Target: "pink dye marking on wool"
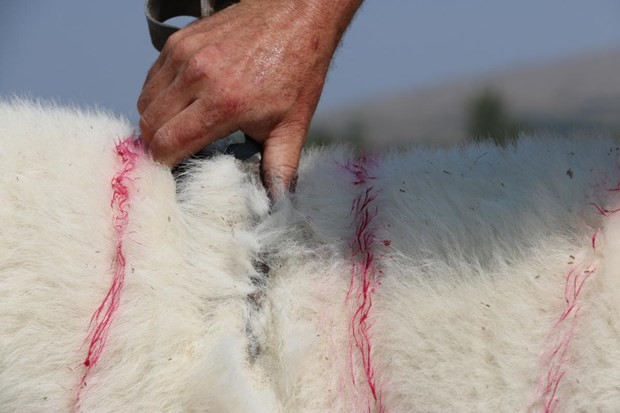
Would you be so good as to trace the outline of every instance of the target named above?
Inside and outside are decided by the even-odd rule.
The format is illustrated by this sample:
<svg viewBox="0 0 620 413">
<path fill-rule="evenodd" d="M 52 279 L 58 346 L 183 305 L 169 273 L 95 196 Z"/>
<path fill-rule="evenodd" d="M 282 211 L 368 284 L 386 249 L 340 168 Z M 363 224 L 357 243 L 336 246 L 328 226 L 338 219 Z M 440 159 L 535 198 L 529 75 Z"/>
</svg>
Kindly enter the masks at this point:
<svg viewBox="0 0 620 413">
<path fill-rule="evenodd" d="M 545 413 L 554 413 L 560 401 L 556 395 L 559 386 L 566 373 L 567 354 L 575 333 L 578 322 L 578 316 L 580 308 L 579 298 L 586 281 L 597 271 L 593 263 L 582 269 L 573 268 L 567 274 L 564 291 L 565 306 L 563 311 L 553 326 L 551 336 L 556 338 L 544 358 L 548 368 L 547 373 L 539 379 L 537 389 L 538 399 L 542 401 Z M 598 213 L 604 217 L 608 217 L 620 211 L 620 208 L 612 210 L 602 207 L 595 203 L 590 204 L 596 208 Z M 593 250 L 597 248 L 597 238 L 600 228 L 597 228 L 590 239 Z M 620 182 L 617 187 L 608 190 L 612 192 L 620 192 Z"/>
<path fill-rule="evenodd" d="M 597 203 L 589 203 L 596 208 L 599 213 L 605 217 L 606 217 L 620 211 L 620 208 L 612 210 L 609 210 L 596 204 Z"/>
<path fill-rule="evenodd" d="M 593 234 L 591 238 L 591 243 L 593 250 L 596 250 L 597 242 L 598 232 L 599 230 L 597 229 Z"/>
<path fill-rule="evenodd" d="M 141 141 L 136 141 L 131 137 L 115 144 L 115 152 L 121 163 L 121 170 L 111 179 L 112 195 L 110 206 L 113 210 L 113 226 L 116 238 L 116 242 L 112 267 L 114 272 L 111 286 L 100 305 L 92 315 L 89 325 L 89 333 L 85 340 L 88 345 L 87 355 L 83 363 L 85 370 L 80 381 L 75 406 L 76 411 L 80 410 L 81 396 L 90 372 L 98 363 L 105 346 L 113 319 L 119 306 L 126 273 L 126 259 L 124 249 L 124 240 L 129 223 L 130 193 L 130 184 L 133 179 L 131 175 L 135 169 L 139 158 L 144 154 Z"/>
<path fill-rule="evenodd" d="M 374 221 L 378 214 L 378 209 L 375 202 L 380 192 L 371 185 L 361 193 L 352 203 L 351 212 L 355 229 L 354 235 L 350 243 L 352 266 L 350 286 L 346 298 L 347 303 L 353 299 L 354 310 L 350 320 L 350 327 L 351 333 L 350 344 L 351 376 L 352 384 L 356 387 L 355 372 L 354 368 L 356 357 L 360 361 L 371 395 L 367 399 L 368 411 L 372 410 L 373 404 L 381 413 L 386 411 L 382 401 L 381 387 L 378 385 L 376 369 L 372 359 L 372 348 L 370 315 L 373 303 L 373 296 L 379 284 L 377 268 L 374 251 L 376 238 Z M 354 176 L 353 185 L 357 186 L 365 184 L 376 178 L 370 174 L 370 169 L 374 166 L 374 162 L 365 157 L 361 157 L 354 160 L 349 160 L 342 166 Z"/>
<path fill-rule="evenodd" d="M 348 160 L 343 164 L 338 164 L 342 167 L 349 172 L 354 175 L 353 185 L 361 185 L 366 183 L 370 180 L 377 179 L 368 172 L 372 167 L 376 166 L 376 161 L 368 156 L 363 155 L 359 157 L 352 160 Z"/>
<path fill-rule="evenodd" d="M 564 293 L 565 304 L 563 312 L 558 318 L 552 328 L 552 335 L 555 339 L 543 359 L 548 366 L 548 372 L 540 378 L 537 387 L 538 398 L 543 402 L 544 413 L 554 413 L 559 401 L 556 395 L 559 386 L 566 373 L 567 354 L 576 331 L 580 306 L 578 301 L 586 281 L 594 274 L 595 269 L 592 265 L 582 270 L 574 268 L 569 271 L 566 278 Z"/>
</svg>

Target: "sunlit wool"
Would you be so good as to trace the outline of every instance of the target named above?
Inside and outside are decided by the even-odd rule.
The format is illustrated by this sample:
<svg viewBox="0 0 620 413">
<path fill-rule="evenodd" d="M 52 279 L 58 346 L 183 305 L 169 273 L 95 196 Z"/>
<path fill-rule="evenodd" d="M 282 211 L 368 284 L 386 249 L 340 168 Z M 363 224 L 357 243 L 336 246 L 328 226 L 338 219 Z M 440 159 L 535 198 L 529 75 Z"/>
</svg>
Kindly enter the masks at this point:
<svg viewBox="0 0 620 413">
<path fill-rule="evenodd" d="M 620 411 L 620 237 L 620 150 L 613 140 L 524 136 L 517 147 L 471 146 L 441 150 L 419 149 L 364 156 L 342 147 L 307 151 L 302 160 L 296 193 L 271 205 L 255 174 L 256 167 L 224 156 L 195 162 L 177 183 L 167 168 L 156 164 L 132 138 L 134 131 L 128 122 L 106 114 L 13 101 L 0 106 L 0 410 L 10 412 L 66 411 L 101 412 L 379 412 Z"/>
</svg>

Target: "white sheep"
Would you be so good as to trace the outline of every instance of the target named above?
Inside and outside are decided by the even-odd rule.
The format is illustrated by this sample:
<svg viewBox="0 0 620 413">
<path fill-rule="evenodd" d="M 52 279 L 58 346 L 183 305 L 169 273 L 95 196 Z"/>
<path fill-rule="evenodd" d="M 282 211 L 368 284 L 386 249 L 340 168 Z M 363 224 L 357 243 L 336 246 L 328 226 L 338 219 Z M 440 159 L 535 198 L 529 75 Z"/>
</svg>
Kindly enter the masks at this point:
<svg viewBox="0 0 620 413">
<path fill-rule="evenodd" d="M 296 192 L 271 206 L 251 166 L 224 156 L 196 162 L 177 185 L 168 169 L 153 162 L 131 138 L 135 134 L 129 122 L 105 114 L 14 101 L 0 104 L 0 409 L 4 412 L 530 412 L 620 412 L 620 213 L 619 144 L 611 139 L 564 139 L 539 136 L 523 137 L 517 147 L 474 145 L 442 150 L 414 149 L 360 157 L 344 147 L 307 151 L 303 158 Z"/>
</svg>

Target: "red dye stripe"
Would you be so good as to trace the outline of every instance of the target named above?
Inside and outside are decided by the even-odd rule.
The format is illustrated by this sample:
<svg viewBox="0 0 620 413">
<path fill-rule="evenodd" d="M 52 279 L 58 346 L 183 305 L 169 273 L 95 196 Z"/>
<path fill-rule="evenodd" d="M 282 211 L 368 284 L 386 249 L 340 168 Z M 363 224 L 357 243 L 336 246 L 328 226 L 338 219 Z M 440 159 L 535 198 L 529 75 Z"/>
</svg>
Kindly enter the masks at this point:
<svg viewBox="0 0 620 413">
<path fill-rule="evenodd" d="M 376 162 L 373 158 L 363 155 L 351 160 L 347 160 L 345 164 L 338 164 L 342 167 L 349 172 L 354 175 L 353 185 L 361 185 L 367 183 L 367 181 L 377 179 L 369 173 L 369 169 L 376 166 Z"/>
<path fill-rule="evenodd" d="M 606 217 L 620 211 L 620 208 L 613 210 L 609 210 L 605 208 L 601 207 L 595 203 L 589 203 L 596 208 L 599 213 L 600 214 Z"/>
<path fill-rule="evenodd" d="M 119 306 L 126 273 L 126 260 L 124 252 L 124 240 L 129 222 L 129 209 L 131 174 L 135 169 L 139 158 L 143 153 L 141 141 L 135 141 L 133 136 L 115 144 L 115 152 L 122 165 L 120 171 L 112 178 L 111 183 L 112 190 L 111 207 L 114 213 L 113 224 L 116 240 L 115 253 L 112 265 L 114 273 L 112 283 L 105 297 L 92 316 L 89 325 L 89 333 L 84 342 L 89 342 L 87 356 L 83 363 L 85 367 L 79 386 L 75 406 L 76 411 L 80 411 L 80 404 L 83 390 L 87 383 L 86 381 L 92 368 L 96 366 L 104 349 L 112 322 Z"/>
<path fill-rule="evenodd" d="M 590 266 L 583 270 L 572 269 L 567 275 L 564 294 L 565 304 L 564 310 L 555 323 L 552 329 L 552 335 L 555 339 L 544 359 L 548 367 L 547 373 L 540 379 L 537 387 L 538 399 L 542 401 L 545 413 L 550 413 L 554 412 L 559 402 L 556 393 L 561 381 L 566 373 L 567 354 L 571 343 L 574 337 L 579 317 L 579 310 L 580 306 L 578 301 L 585 283 L 595 271 L 594 267 Z"/>
<path fill-rule="evenodd" d="M 372 298 L 379 284 L 374 252 L 375 243 L 376 239 L 374 221 L 378 214 L 378 210 L 375 202 L 380 192 L 371 186 L 365 190 L 353 201 L 351 211 L 355 228 L 354 236 L 350 243 L 352 266 L 350 286 L 346 297 L 346 301 L 354 300 L 354 310 L 351 316 L 350 323 L 351 336 L 350 343 L 351 376 L 352 384 L 356 385 L 354 363 L 357 357 L 361 363 L 371 395 L 367 399 L 369 412 L 375 408 L 382 412 L 387 411 L 382 401 L 381 389 L 377 382 L 376 368 L 373 364 L 372 355 L 371 324 L 369 320 L 373 302 Z M 360 157 L 340 165 L 354 176 L 353 185 L 362 185 L 376 178 L 370 174 L 370 169 L 375 166 L 374 162 L 366 157 Z"/>
<path fill-rule="evenodd" d="M 556 395 L 559 386 L 566 373 L 567 354 L 571 343 L 574 337 L 579 318 L 579 298 L 586 281 L 597 271 L 593 263 L 583 269 L 572 268 L 567 275 L 564 289 L 565 307 L 552 329 L 551 337 L 555 339 L 544 359 L 548 367 L 547 373 L 540 378 L 537 387 L 537 399 L 541 401 L 545 413 L 552 413 L 556 411 L 559 401 Z M 620 209 L 609 210 L 594 203 L 591 203 L 602 216 L 607 217 L 620 211 Z M 591 238 L 591 244 L 594 251 L 597 245 L 597 238 L 600 228 L 595 230 Z M 620 192 L 620 182 L 617 187 L 608 191 Z"/>
<path fill-rule="evenodd" d="M 593 234 L 591 238 L 591 243 L 593 250 L 596 250 L 597 242 L 598 232 L 598 228 Z"/>
</svg>

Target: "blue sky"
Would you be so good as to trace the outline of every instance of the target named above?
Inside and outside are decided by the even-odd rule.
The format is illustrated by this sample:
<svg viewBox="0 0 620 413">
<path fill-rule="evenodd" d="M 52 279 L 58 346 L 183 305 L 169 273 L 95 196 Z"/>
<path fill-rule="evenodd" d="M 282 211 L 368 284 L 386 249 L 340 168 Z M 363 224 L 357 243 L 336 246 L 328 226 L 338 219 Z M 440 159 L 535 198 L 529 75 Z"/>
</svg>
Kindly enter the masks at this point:
<svg viewBox="0 0 620 413">
<path fill-rule="evenodd" d="M 440 1 L 424 0 L 366 0 L 336 57 L 319 109 L 323 111 L 378 96 L 410 90 L 454 78 L 595 50 L 620 46 L 620 0 L 495 0 Z M 149 41 L 141 0 L 108 0 L 101 2 L 78 0 L 0 0 L 0 94 L 17 93 L 56 99 L 60 101 L 103 106 L 137 120 L 136 103 L 146 71 L 157 56 Z"/>
</svg>

